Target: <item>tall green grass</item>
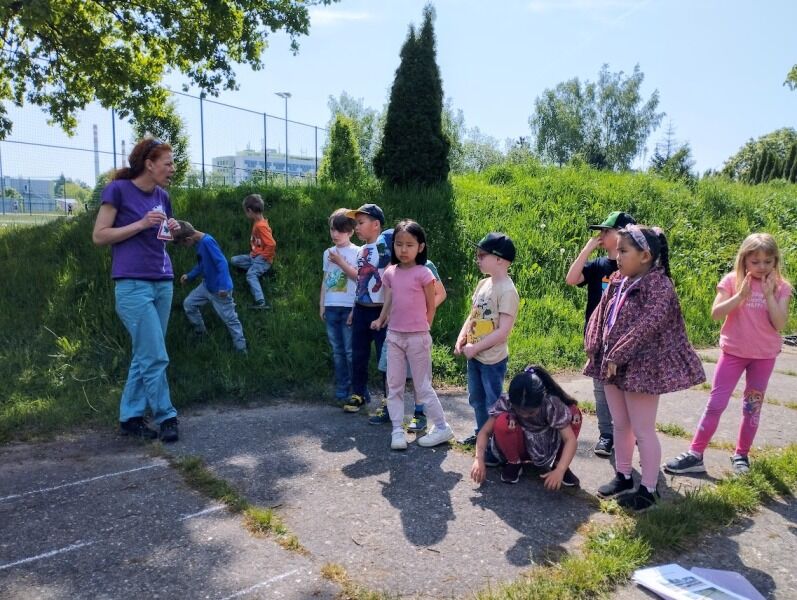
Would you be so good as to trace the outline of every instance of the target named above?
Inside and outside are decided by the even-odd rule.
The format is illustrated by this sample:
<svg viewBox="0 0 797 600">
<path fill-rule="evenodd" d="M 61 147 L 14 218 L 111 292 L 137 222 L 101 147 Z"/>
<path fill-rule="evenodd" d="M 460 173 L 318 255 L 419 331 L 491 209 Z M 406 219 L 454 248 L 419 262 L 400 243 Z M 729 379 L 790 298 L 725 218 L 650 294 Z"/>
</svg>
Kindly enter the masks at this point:
<svg viewBox="0 0 797 600">
<path fill-rule="evenodd" d="M 626 209 L 642 222 L 664 226 L 671 240 L 674 276 L 692 341 L 699 346 L 715 343 L 719 326 L 708 318 L 716 282 L 731 266 L 738 244 L 750 231 L 769 231 L 777 237 L 786 258 L 787 273 L 794 281 L 797 244 L 797 186 L 777 183 L 752 187 L 713 179 L 702 181 L 695 190 L 646 175 L 605 173 L 584 169 L 543 168 L 533 164 L 524 166 L 499 166 L 482 175 L 466 175 L 438 188 L 382 191 L 373 187 L 354 191 L 330 187 L 276 187 L 175 191 L 173 199 L 176 214 L 216 237 L 227 256 L 248 251 L 249 227 L 239 203 L 248 192 L 262 193 L 278 246 L 274 277 L 266 280 L 265 289 L 275 308 L 272 313 L 247 311 L 251 299 L 243 274 L 233 274 L 239 311 L 251 349 L 247 358 L 233 354 L 226 330 L 213 313 L 206 316 L 210 337 L 200 343 L 192 337 L 180 304 L 191 288 L 177 285 L 167 342 L 171 359 L 169 374 L 174 402 L 180 407 L 207 401 L 238 401 L 292 393 L 311 400 L 327 399 L 332 367 L 323 324 L 317 316 L 321 253 L 330 245 L 326 218 L 335 208 L 373 201 L 381 204 L 391 224 L 404 217 L 414 218 L 427 229 L 431 259 L 438 265 L 450 297 L 440 309 L 433 328 L 435 373 L 439 381 L 463 383 L 464 360 L 453 357 L 450 350 L 468 308 L 470 293 L 480 277 L 470 244 L 492 229 L 504 231 L 514 238 L 519 255 L 510 272 L 522 297 L 519 317 L 510 341 L 510 373 L 531 360 L 556 368 L 574 368 L 583 362 L 582 340 L 584 291 L 564 285 L 565 271 L 588 237 L 587 224 L 602 220 L 610 210 Z M 129 338 L 114 312 L 109 250 L 91 245 L 92 214 L 29 228 L 16 228 L 0 233 L 0 272 L 5 280 L 0 305 L 0 440 L 67 428 L 83 422 L 113 422 L 129 362 Z M 171 252 L 177 276 L 192 268 L 194 251 L 174 247 Z"/>
</svg>

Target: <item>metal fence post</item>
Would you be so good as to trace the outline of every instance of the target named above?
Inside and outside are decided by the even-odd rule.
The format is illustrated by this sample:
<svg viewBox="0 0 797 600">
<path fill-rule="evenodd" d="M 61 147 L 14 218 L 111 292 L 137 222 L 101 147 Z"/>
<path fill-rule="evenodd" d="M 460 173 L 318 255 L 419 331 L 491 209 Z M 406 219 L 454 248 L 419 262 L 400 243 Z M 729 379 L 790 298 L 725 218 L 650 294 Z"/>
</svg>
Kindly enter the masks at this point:
<svg viewBox="0 0 797 600">
<path fill-rule="evenodd" d="M 263 138 L 264 166 L 264 183 L 268 182 L 268 173 L 267 158 L 268 154 L 267 143 L 267 114 L 263 113 Z"/>
<path fill-rule="evenodd" d="M 112 130 L 113 157 L 113 167 L 115 171 L 117 167 L 117 157 L 116 153 L 117 151 L 116 142 L 115 119 L 115 110 L 111 108 Z"/>
<path fill-rule="evenodd" d="M 314 125 L 315 145 L 314 151 L 315 157 L 315 180 L 317 184 L 318 178 L 318 127 Z"/>
<path fill-rule="evenodd" d="M 6 196 L 2 163 L 2 143 L 0 143 L 0 202 L 2 202 L 2 214 L 5 215 L 6 213 Z"/>
<path fill-rule="evenodd" d="M 203 103 L 204 93 L 201 93 L 199 98 L 200 106 L 200 124 L 201 146 L 201 158 L 202 180 L 202 187 L 206 187 L 205 160 L 205 154 L 204 131 L 204 126 Z"/>
</svg>

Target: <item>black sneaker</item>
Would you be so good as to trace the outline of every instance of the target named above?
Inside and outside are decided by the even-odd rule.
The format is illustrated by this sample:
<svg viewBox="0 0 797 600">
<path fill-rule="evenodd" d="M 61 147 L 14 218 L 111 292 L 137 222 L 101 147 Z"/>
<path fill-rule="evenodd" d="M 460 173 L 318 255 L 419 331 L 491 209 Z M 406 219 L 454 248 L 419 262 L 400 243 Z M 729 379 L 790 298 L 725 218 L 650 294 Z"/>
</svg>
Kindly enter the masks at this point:
<svg viewBox="0 0 797 600">
<path fill-rule="evenodd" d="M 178 422 L 176 417 L 165 419 L 160 425 L 160 430 L 159 437 L 162 442 L 167 443 L 172 443 L 178 441 L 179 437 L 178 428 Z"/>
<path fill-rule="evenodd" d="M 459 441 L 460 444 L 464 445 L 468 445 L 475 446 L 477 438 L 478 437 L 474 434 L 467 437 Z"/>
<path fill-rule="evenodd" d="M 613 436 L 603 436 L 602 434 L 594 447 L 593 451 L 595 455 L 603 457 L 608 457 L 611 455 L 613 448 Z"/>
<path fill-rule="evenodd" d="M 613 480 L 606 484 L 598 488 L 597 493 L 600 497 L 608 498 L 623 492 L 633 489 L 634 485 L 633 479 L 631 477 L 627 478 L 621 473 L 617 472 Z"/>
<path fill-rule="evenodd" d="M 502 466 L 501 473 L 501 481 L 510 484 L 517 484 L 522 473 L 522 464 L 507 463 Z"/>
<path fill-rule="evenodd" d="M 148 427 L 142 417 L 135 417 L 126 421 L 120 422 L 120 431 L 121 435 L 135 437 L 150 440 L 158 437 L 158 433 Z"/>
<path fill-rule="evenodd" d="M 580 481 L 578 477 L 568 468 L 564 474 L 562 480 L 562 486 L 567 487 L 580 487 Z"/>
<path fill-rule="evenodd" d="M 660 497 L 657 490 L 652 493 L 644 486 L 640 485 L 636 491 L 623 495 L 617 499 L 618 505 L 623 508 L 635 511 L 644 511 L 654 506 Z"/>
<path fill-rule="evenodd" d="M 706 472 L 706 469 L 702 457 L 698 457 L 689 452 L 685 452 L 666 462 L 662 467 L 667 472 L 676 474 Z"/>
</svg>

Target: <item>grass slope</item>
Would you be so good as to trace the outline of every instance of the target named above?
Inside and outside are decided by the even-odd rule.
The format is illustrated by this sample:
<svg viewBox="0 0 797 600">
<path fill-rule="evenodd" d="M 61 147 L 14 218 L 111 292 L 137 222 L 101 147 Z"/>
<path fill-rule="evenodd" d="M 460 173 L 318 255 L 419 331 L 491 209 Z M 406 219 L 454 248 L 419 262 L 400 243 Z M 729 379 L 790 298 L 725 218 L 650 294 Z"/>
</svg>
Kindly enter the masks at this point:
<svg viewBox="0 0 797 600">
<path fill-rule="evenodd" d="M 317 316 L 321 253 L 329 244 L 326 217 L 336 208 L 374 201 L 383 206 L 390 224 L 403 217 L 415 218 L 427 229 L 431 254 L 449 290 L 449 299 L 440 309 L 433 328 L 435 372 L 440 381 L 463 383 L 464 363 L 449 352 L 469 305 L 469 296 L 479 277 L 469 242 L 492 230 L 506 231 L 516 242 L 519 257 L 510 271 L 522 298 L 519 317 L 511 338 L 510 373 L 532 360 L 554 368 L 575 368 L 583 362 L 582 333 L 585 292 L 563 284 L 567 268 L 586 240 L 588 224 L 602 220 L 609 211 L 624 208 L 643 222 L 663 226 L 671 241 L 673 273 L 692 341 L 698 346 L 715 343 L 719 326 L 708 318 L 718 277 L 730 269 L 740 241 L 753 230 L 774 233 L 785 255 L 788 276 L 794 281 L 797 244 L 797 186 L 777 182 L 753 187 L 712 179 L 700 182 L 695 190 L 642 174 L 615 174 L 582 169 L 543 168 L 533 165 L 497 167 L 485 174 L 455 177 L 450 185 L 424 190 L 382 191 L 372 188 L 356 191 L 325 187 L 236 189 L 176 191 L 173 198 L 175 214 L 214 236 L 228 256 L 247 251 L 249 228 L 239 203 L 250 190 L 262 193 L 278 247 L 274 279 L 266 279 L 266 293 L 276 307 L 272 314 L 246 310 L 251 299 L 243 274 L 233 274 L 240 316 L 251 348 L 248 358 L 234 355 L 226 330 L 213 313 L 206 316 L 211 335 L 201 343 L 192 338 L 180 304 L 191 288 L 177 286 L 167 342 L 171 358 L 169 373 L 173 397 L 178 407 L 209 401 L 236 401 L 291 392 L 312 399 L 326 399 L 331 375 L 330 355 L 322 322 Z M 65 429 L 83 422 L 114 422 L 129 360 L 129 337 L 114 312 L 109 250 L 91 245 L 91 214 L 28 228 L 13 227 L 0 234 L 0 268 L 5 284 L 0 300 L 0 440 Z M 186 272 L 194 262 L 193 250 L 171 249 L 176 275 Z"/>
</svg>

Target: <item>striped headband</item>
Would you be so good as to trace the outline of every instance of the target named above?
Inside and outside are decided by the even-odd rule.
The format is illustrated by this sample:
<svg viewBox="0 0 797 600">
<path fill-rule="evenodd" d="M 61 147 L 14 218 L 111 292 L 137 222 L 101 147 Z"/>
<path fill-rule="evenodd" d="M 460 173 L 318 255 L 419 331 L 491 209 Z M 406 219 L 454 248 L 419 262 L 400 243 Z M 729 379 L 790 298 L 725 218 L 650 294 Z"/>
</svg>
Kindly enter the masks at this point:
<svg viewBox="0 0 797 600">
<path fill-rule="evenodd" d="M 644 251 L 651 251 L 649 244 L 641 228 L 635 224 L 630 224 L 621 230 L 629 233 L 637 245 Z M 661 228 L 657 227 L 652 227 L 651 230 L 659 237 L 663 232 Z"/>
</svg>

